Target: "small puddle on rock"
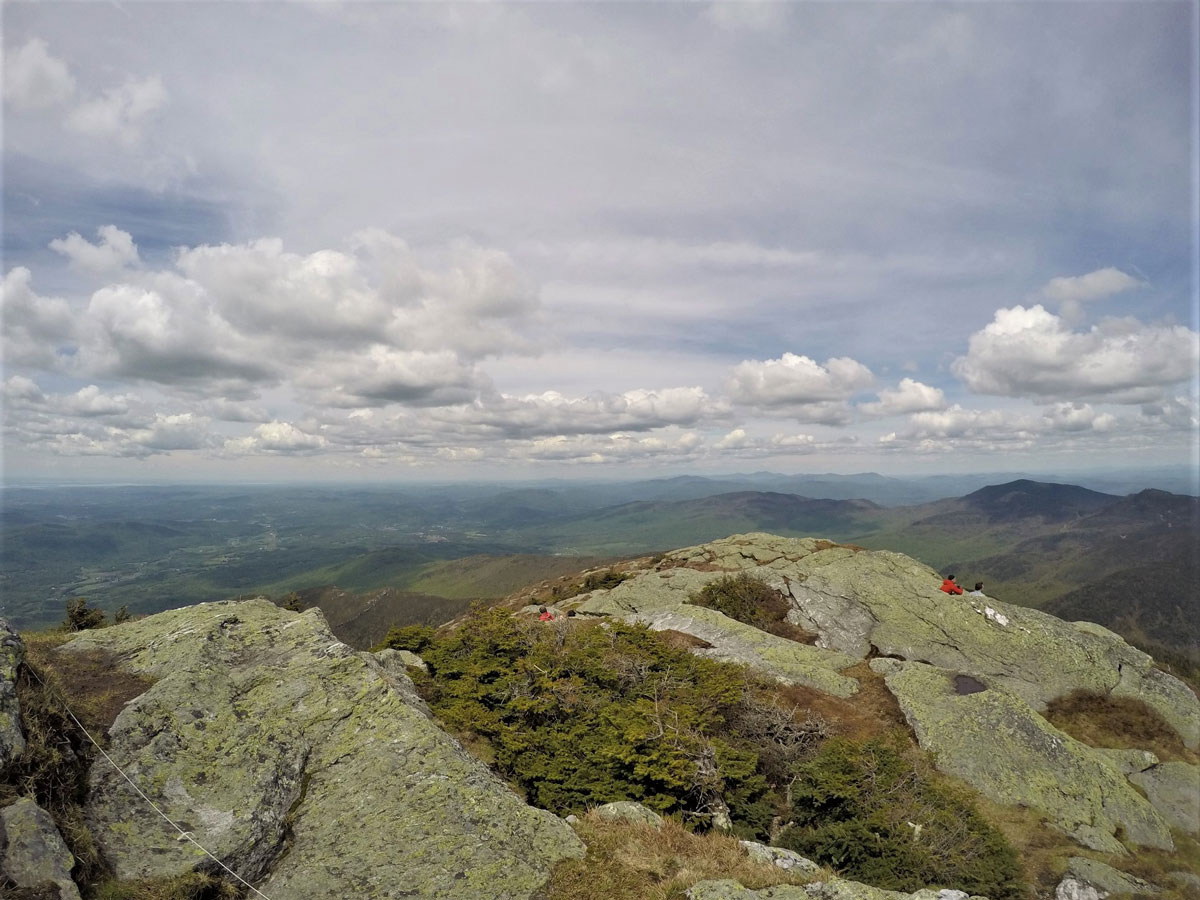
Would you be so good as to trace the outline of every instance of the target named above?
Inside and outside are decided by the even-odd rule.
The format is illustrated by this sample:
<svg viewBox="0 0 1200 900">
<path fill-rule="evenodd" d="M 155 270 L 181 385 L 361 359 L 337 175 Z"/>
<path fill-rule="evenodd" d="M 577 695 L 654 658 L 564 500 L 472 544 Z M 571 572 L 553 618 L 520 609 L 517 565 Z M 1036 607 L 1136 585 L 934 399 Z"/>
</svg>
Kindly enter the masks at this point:
<svg viewBox="0 0 1200 900">
<path fill-rule="evenodd" d="M 971 676 L 959 674 L 955 676 L 954 683 L 956 694 L 961 695 L 967 695 L 982 692 L 987 690 L 987 686 Z"/>
</svg>

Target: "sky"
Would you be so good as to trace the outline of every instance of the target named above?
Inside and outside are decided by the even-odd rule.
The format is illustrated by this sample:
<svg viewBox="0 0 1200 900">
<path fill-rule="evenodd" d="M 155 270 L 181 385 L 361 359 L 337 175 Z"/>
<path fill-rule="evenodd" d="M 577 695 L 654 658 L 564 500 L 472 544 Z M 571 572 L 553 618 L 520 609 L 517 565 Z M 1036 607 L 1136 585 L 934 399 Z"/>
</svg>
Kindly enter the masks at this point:
<svg viewBox="0 0 1200 900">
<path fill-rule="evenodd" d="M 1197 2 L 505 3 L 48 2 L 3 4 L 3 471 L 5 480 L 352 480 L 520 478 L 755 471 L 914 474 L 1196 464 L 1198 443 L 1197 156 Z"/>
</svg>

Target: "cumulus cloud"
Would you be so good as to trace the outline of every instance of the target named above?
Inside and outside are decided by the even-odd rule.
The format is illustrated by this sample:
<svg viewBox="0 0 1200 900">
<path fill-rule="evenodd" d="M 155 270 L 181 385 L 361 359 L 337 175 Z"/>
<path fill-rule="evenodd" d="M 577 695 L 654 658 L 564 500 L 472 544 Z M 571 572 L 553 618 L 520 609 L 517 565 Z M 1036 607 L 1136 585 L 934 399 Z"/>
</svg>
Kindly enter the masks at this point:
<svg viewBox="0 0 1200 900">
<path fill-rule="evenodd" d="M 324 364 L 297 375 L 297 384 L 320 390 L 320 399 L 332 406 L 356 407 L 397 403 L 413 406 L 440 406 L 469 402 L 490 384 L 486 377 L 471 365 L 463 363 L 455 353 L 446 350 L 433 352 L 399 350 L 376 343 L 364 353 L 332 355 Z"/>
<path fill-rule="evenodd" d="M 690 426 L 709 419 L 719 419 L 727 413 L 727 405 L 712 399 L 700 387 L 681 387 L 653 390 L 640 389 L 617 394 L 599 392 L 583 397 L 568 397 L 554 391 L 520 397 L 497 394 L 484 395 L 470 405 L 435 411 L 432 415 L 439 422 L 472 431 L 514 438 L 565 434 L 591 434 L 618 431 L 642 432 L 672 426 Z"/>
<path fill-rule="evenodd" d="M 1099 413 L 1088 403 L 1075 402 L 1055 404 L 1043 411 L 1043 419 L 1049 429 L 1062 432 L 1105 431 L 1111 430 L 1117 423 L 1117 418 L 1110 413 Z"/>
<path fill-rule="evenodd" d="M 33 38 L 14 53 L 6 54 L 4 60 L 4 77 L 3 96 L 5 101 L 17 110 L 30 110 L 50 108 L 68 102 L 75 93 L 75 80 L 65 62 L 51 55 L 44 40 Z"/>
<path fill-rule="evenodd" d="M 23 365 L 53 368 L 57 365 L 59 347 L 73 338 L 75 327 L 75 316 L 65 300 L 37 295 L 31 287 L 32 275 L 29 269 L 19 266 L 6 274 L 0 286 L 0 321 L 3 333 L 4 359 L 8 365 Z"/>
<path fill-rule="evenodd" d="M 860 404 L 856 407 L 865 414 L 879 417 L 924 411 L 945 409 L 947 403 L 943 391 L 907 377 L 902 379 L 897 388 L 880 391 L 878 401 Z"/>
<path fill-rule="evenodd" d="M 237 454 L 248 454 L 262 452 L 277 454 L 303 454 L 319 451 L 328 444 L 324 436 L 304 431 L 290 423 L 277 420 L 257 426 L 248 437 L 227 440 L 224 444 L 225 450 Z"/>
<path fill-rule="evenodd" d="M 129 78 L 121 85 L 106 89 L 99 96 L 81 103 L 70 112 L 66 121 L 67 127 L 83 134 L 95 137 L 113 138 L 128 146 L 140 141 L 144 121 L 164 106 L 170 98 L 159 76 L 151 76 L 144 79 Z"/>
<path fill-rule="evenodd" d="M 777 455 L 789 455 L 812 452 L 822 446 L 815 436 L 808 434 L 795 434 L 777 433 L 769 437 L 751 437 L 744 428 L 736 428 L 726 434 L 712 445 L 712 449 L 723 455 L 742 457 L 763 457 Z"/>
<path fill-rule="evenodd" d="M 171 415 L 159 414 L 145 427 L 132 430 L 129 434 L 130 440 L 139 445 L 153 451 L 193 450 L 211 445 L 212 441 L 208 433 L 208 419 L 189 413 Z"/>
<path fill-rule="evenodd" d="M 785 413 L 801 421 L 830 424 L 841 424 L 849 420 L 851 414 L 848 400 L 858 391 L 871 385 L 875 378 L 866 366 L 848 357 L 830 358 L 823 366 L 806 356 L 785 353 L 781 358 L 761 361 L 744 361 L 733 368 L 727 386 L 728 395 L 736 403 L 766 411 Z"/>
<path fill-rule="evenodd" d="M 1146 325 L 1132 318 L 1108 319 L 1086 331 L 1073 331 L 1063 319 L 1038 306 L 996 310 L 994 321 L 971 336 L 967 355 L 954 361 L 953 371 L 972 391 L 984 394 L 1051 399 L 1099 399 L 1121 403 L 1147 402 L 1161 395 L 1164 388 L 1194 377 L 1200 358 L 1200 336 L 1185 327 Z"/>
<path fill-rule="evenodd" d="M 1059 303 L 1061 315 L 1069 321 L 1076 322 L 1083 316 L 1083 303 L 1107 297 L 1141 286 L 1142 282 L 1113 267 L 1106 267 L 1081 276 L 1067 277 L 1056 277 L 1042 287 L 1042 296 L 1051 301 Z"/>
<path fill-rule="evenodd" d="M 103 225 L 97 231 L 99 241 L 94 245 L 75 232 L 70 232 L 66 238 L 51 240 L 49 248 L 66 257 L 72 267 L 91 272 L 100 273 L 118 270 L 129 265 L 136 265 L 139 261 L 137 248 L 130 234 L 112 225 Z"/>
<path fill-rule="evenodd" d="M 224 378 L 236 380 L 265 381 L 276 375 L 280 363 L 264 352 L 252 337 L 238 332 L 215 312 L 205 296 L 178 282 L 174 291 L 161 292 L 127 284 L 112 285 L 94 293 L 87 307 L 79 353 L 79 363 L 91 372 L 168 384 L 203 382 Z"/>
<path fill-rule="evenodd" d="M 509 448 L 508 454 L 511 458 L 597 464 L 667 458 L 677 463 L 694 457 L 702 444 L 699 435 L 691 431 L 671 436 L 639 436 L 623 433 L 604 435 L 561 435 L 517 443 Z"/>
<path fill-rule="evenodd" d="M 1107 267 L 1079 276 L 1053 278 L 1042 287 L 1042 295 L 1049 300 L 1058 302 L 1071 301 L 1085 301 L 1103 298 L 1140 286 L 1140 281 L 1113 267 Z"/>
</svg>

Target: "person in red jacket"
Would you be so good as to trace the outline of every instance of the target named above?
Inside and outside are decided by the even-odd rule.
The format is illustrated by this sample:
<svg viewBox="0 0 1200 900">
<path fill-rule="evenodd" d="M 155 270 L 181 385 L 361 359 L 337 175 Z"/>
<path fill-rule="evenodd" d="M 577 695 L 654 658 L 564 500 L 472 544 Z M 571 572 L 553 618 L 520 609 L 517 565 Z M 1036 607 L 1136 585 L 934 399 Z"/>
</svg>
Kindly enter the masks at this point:
<svg viewBox="0 0 1200 900">
<path fill-rule="evenodd" d="M 539 621 L 545 622 L 546 621 L 552 621 L 554 618 L 553 614 L 544 606 L 540 606 L 539 609 Z"/>
<path fill-rule="evenodd" d="M 945 577 L 940 589 L 948 594 L 960 595 L 963 594 L 963 589 L 954 582 L 955 576 L 951 574 Z"/>
</svg>

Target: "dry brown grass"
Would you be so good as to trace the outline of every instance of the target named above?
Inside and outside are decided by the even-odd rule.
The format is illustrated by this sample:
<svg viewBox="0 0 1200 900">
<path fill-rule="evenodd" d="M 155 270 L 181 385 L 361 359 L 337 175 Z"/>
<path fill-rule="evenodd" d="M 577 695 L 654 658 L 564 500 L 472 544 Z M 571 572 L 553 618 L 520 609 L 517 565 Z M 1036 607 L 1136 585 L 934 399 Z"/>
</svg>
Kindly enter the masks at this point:
<svg viewBox="0 0 1200 900">
<path fill-rule="evenodd" d="M 576 831 L 588 846 L 585 859 L 564 862 L 556 868 L 548 884 L 538 896 L 539 900 L 682 900 L 690 886 L 701 880 L 731 878 L 752 889 L 781 884 L 799 884 L 813 879 L 785 872 L 773 866 L 752 861 L 735 838 L 716 834 L 699 835 L 689 832 L 674 820 L 667 819 L 660 830 L 651 825 L 605 821 L 590 814 L 577 823 Z"/>
<path fill-rule="evenodd" d="M 1138 699 L 1077 691 L 1052 701 L 1047 708 L 1045 717 L 1056 727 L 1089 746 L 1105 748 L 1150 750 L 1162 761 L 1175 760 L 1200 765 L 1200 754 L 1186 748 L 1177 732 L 1155 711 Z"/>
<path fill-rule="evenodd" d="M 853 697 L 844 699 L 802 686 L 777 686 L 776 690 L 786 703 L 812 712 L 828 722 L 832 733 L 858 740 L 864 740 L 883 735 L 897 728 L 909 729 L 896 700 L 887 689 L 882 677 L 870 669 L 865 661 L 845 670 L 841 673 L 859 680 L 860 689 Z"/>
<path fill-rule="evenodd" d="M 703 639 L 684 632 L 670 629 L 655 632 L 667 646 L 677 650 L 686 650 L 711 648 L 712 644 Z"/>
</svg>

